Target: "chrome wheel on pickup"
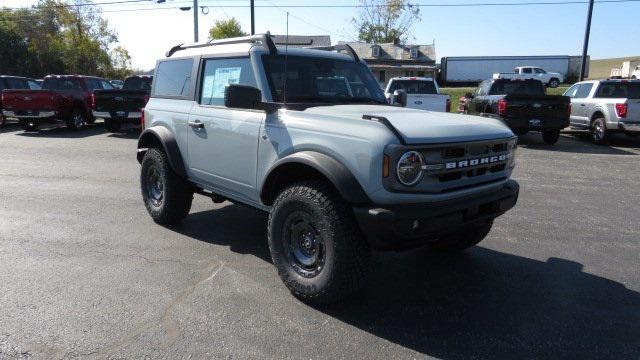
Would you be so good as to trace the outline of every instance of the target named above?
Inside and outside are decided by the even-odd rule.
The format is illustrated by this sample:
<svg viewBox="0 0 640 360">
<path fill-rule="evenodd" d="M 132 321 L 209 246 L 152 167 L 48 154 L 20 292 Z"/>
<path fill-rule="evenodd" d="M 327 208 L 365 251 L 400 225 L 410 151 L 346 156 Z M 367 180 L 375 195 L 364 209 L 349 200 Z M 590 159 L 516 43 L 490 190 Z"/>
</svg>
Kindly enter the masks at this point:
<svg viewBox="0 0 640 360">
<path fill-rule="evenodd" d="M 592 139 L 594 143 L 599 144 L 605 144 L 608 140 L 609 134 L 606 128 L 605 118 L 598 118 L 594 120 L 591 131 Z"/>
</svg>

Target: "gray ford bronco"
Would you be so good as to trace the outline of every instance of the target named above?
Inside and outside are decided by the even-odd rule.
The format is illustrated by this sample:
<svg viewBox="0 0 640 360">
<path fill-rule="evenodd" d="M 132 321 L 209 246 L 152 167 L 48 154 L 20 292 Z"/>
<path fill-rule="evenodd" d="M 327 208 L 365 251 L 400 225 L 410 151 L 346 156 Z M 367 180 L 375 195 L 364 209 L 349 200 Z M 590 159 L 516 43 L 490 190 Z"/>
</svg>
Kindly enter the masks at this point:
<svg viewBox="0 0 640 360">
<path fill-rule="evenodd" d="M 427 244 L 437 251 L 459 251 L 479 243 L 489 233 L 494 219 L 516 205 L 519 187 L 511 178 L 517 139 L 507 126 L 493 119 L 411 109 L 388 105 L 382 91 L 366 64 L 346 45 L 311 49 L 276 47 L 269 34 L 174 47 L 157 64 L 150 99 L 143 112 L 145 129 L 139 138 L 137 159 L 141 164 L 141 191 L 145 206 L 155 223 L 176 225 L 189 214 L 194 193 L 211 197 L 214 202 L 228 201 L 243 204 L 268 212 L 268 246 L 280 277 L 293 294 L 306 301 L 320 303 L 335 302 L 358 291 L 366 278 L 372 250 L 397 250 Z"/>
</svg>

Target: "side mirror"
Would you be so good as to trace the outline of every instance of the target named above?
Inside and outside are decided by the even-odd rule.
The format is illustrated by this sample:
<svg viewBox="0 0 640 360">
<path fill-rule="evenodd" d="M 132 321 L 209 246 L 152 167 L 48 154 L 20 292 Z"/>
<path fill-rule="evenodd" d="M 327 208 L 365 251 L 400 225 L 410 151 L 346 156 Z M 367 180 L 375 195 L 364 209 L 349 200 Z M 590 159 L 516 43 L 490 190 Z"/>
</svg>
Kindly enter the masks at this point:
<svg viewBox="0 0 640 360">
<path fill-rule="evenodd" d="M 400 90 L 395 90 L 393 96 L 393 103 L 396 104 L 400 105 L 402 107 L 406 107 L 407 103 L 407 94 L 405 90 L 404 90 L 398 89 Z"/>
<path fill-rule="evenodd" d="M 261 91 L 254 87 L 244 85 L 230 84 L 225 87 L 224 102 L 225 107 L 241 109 L 262 109 L 262 98 Z"/>
<path fill-rule="evenodd" d="M 473 99 L 474 97 L 474 95 L 472 93 L 468 92 L 467 92 L 464 97 L 467 99 Z"/>
</svg>

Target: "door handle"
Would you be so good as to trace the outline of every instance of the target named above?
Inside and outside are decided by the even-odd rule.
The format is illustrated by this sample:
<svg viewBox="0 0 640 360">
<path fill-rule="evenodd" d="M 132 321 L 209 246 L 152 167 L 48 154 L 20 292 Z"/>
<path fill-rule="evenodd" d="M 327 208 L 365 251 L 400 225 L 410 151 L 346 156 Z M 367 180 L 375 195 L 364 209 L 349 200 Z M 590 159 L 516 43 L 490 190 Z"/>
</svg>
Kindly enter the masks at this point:
<svg viewBox="0 0 640 360">
<path fill-rule="evenodd" d="M 188 122 L 188 124 L 189 126 L 195 129 L 203 129 L 204 127 L 204 123 L 203 123 L 199 120 L 198 120 L 191 122 L 192 121 Z"/>
<path fill-rule="evenodd" d="M 585 104 L 580 104 L 580 106 L 584 107 L 587 105 Z"/>
</svg>

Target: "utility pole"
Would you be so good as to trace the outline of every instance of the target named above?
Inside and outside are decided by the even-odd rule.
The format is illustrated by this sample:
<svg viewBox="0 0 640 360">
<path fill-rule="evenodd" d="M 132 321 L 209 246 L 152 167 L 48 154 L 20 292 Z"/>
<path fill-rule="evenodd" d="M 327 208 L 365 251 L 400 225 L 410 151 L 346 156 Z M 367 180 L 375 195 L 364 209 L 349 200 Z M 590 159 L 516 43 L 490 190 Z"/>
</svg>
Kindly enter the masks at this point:
<svg viewBox="0 0 640 360">
<path fill-rule="evenodd" d="M 590 0 L 589 3 L 588 14 L 585 34 L 583 47 L 582 60 L 580 76 L 580 81 L 584 80 L 586 73 L 587 59 L 591 25 L 592 19 L 592 15 L 594 4 L 594 0 Z"/>
<path fill-rule="evenodd" d="M 198 4 L 198 0 L 194 0 L 193 10 L 194 12 L 194 41 L 196 44 L 199 40 L 197 39 L 199 38 L 198 33 L 198 11 L 199 9 Z"/>
<path fill-rule="evenodd" d="M 255 26 L 254 7 L 254 0 L 250 0 L 250 8 L 251 26 L 251 35 L 255 35 Z"/>
</svg>

